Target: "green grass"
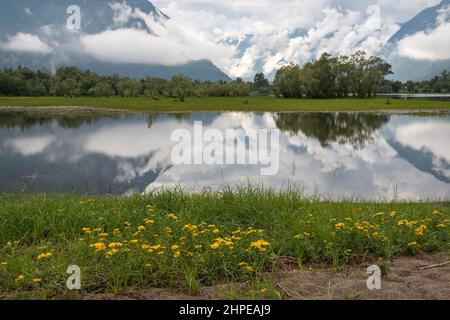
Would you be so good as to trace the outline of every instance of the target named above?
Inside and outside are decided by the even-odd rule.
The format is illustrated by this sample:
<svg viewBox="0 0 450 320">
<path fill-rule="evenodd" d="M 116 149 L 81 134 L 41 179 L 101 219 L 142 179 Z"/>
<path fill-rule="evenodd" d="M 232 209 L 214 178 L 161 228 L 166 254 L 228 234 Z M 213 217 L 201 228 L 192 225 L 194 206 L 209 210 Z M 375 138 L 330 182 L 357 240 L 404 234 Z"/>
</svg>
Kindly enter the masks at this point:
<svg viewBox="0 0 450 320">
<path fill-rule="evenodd" d="M 419 252 L 436 252 L 448 250 L 450 237 L 450 203 L 401 203 L 325 202 L 315 198 L 306 198 L 294 190 L 279 192 L 248 187 L 216 192 L 206 190 L 195 194 L 179 190 L 168 190 L 146 196 L 85 198 L 81 196 L 64 194 L 4 195 L 0 197 L 0 297 L 15 298 L 34 298 L 75 297 L 65 288 L 67 265 L 79 265 L 82 273 L 82 293 L 115 292 L 133 288 L 162 287 L 181 289 L 196 294 L 201 286 L 223 283 L 247 283 L 258 292 L 262 285 L 273 295 L 270 285 L 264 281 L 264 275 L 277 272 L 278 259 L 285 256 L 295 258 L 300 266 L 305 263 L 331 264 L 338 270 L 346 265 L 360 262 L 364 259 L 378 262 L 387 273 L 390 260 L 396 255 L 413 255 Z"/>
<path fill-rule="evenodd" d="M 233 98 L 195 97 L 187 98 L 185 102 L 180 102 L 175 99 L 164 98 L 157 100 L 142 97 L 134 98 L 121 98 L 117 97 L 107 98 L 84 98 L 40 97 L 0 97 L 0 106 L 45 107 L 52 106 L 83 106 L 87 107 L 121 109 L 132 111 L 163 112 L 208 111 L 329 111 L 364 111 L 399 110 L 425 110 L 450 109 L 450 101 L 411 100 L 391 99 L 389 105 L 386 98 L 364 99 L 349 98 L 345 99 L 326 99 L 322 100 L 302 99 L 280 99 L 272 97 L 251 97 Z"/>
</svg>

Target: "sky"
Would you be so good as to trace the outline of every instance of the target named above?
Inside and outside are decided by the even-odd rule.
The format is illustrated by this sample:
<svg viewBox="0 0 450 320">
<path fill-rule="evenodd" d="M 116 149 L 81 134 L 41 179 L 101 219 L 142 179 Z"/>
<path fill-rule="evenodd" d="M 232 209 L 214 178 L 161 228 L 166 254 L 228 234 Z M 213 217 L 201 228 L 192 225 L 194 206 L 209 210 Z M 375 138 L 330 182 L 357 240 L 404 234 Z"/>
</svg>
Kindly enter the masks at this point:
<svg viewBox="0 0 450 320">
<path fill-rule="evenodd" d="M 387 41 L 399 28 L 401 23 L 410 19 L 423 9 L 438 4 L 441 0 L 364 0 L 360 1 L 308 0 L 230 0 L 226 1 L 206 0 L 156 0 L 152 2 L 186 30 L 198 34 L 201 39 L 224 45 L 229 49 L 225 54 L 217 49 L 217 55 L 211 53 L 210 59 L 231 76 L 249 78 L 258 70 L 271 75 L 278 67 L 292 62 L 300 64 L 317 57 L 325 51 L 335 54 L 348 54 L 362 48 L 370 54 L 377 54 L 383 47 Z M 430 37 L 427 33 L 404 42 L 402 54 L 406 56 L 433 59 L 448 58 L 446 41 L 440 41 L 442 48 L 437 48 L 437 52 L 416 52 L 425 44 L 427 48 L 433 47 L 435 41 L 448 34 L 449 24 L 441 25 L 442 30 L 437 30 L 438 34 Z"/>
<path fill-rule="evenodd" d="M 82 28 L 79 32 L 66 32 L 45 25 L 34 34 L 16 33 L 0 44 L 0 50 L 32 53 L 57 57 L 66 56 L 64 50 L 78 50 L 98 60 L 117 63 L 154 64 L 175 66 L 194 60 L 208 59 L 233 78 L 251 79 L 258 72 L 263 72 L 270 77 L 282 66 L 292 63 L 301 64 L 316 58 L 325 52 L 337 55 L 350 54 L 358 50 L 363 50 L 372 55 L 378 55 L 392 35 L 407 21 L 424 9 L 438 4 L 442 0 L 340 0 L 230 0 L 226 1 L 208 0 L 153 0 L 152 3 L 171 18 L 167 20 L 147 14 L 120 1 L 110 4 L 114 12 L 115 27 L 95 34 L 85 33 Z M 450 4 L 437 18 L 437 27 L 433 30 L 425 30 L 402 39 L 394 50 L 395 54 L 408 58 L 433 61 L 450 59 L 450 43 L 447 39 L 450 31 Z M 125 26 L 130 19 L 140 19 L 148 29 L 135 29 Z M 69 46 L 60 41 L 64 36 L 72 42 Z M 28 8 L 24 8 L 27 15 L 35 15 Z"/>
</svg>

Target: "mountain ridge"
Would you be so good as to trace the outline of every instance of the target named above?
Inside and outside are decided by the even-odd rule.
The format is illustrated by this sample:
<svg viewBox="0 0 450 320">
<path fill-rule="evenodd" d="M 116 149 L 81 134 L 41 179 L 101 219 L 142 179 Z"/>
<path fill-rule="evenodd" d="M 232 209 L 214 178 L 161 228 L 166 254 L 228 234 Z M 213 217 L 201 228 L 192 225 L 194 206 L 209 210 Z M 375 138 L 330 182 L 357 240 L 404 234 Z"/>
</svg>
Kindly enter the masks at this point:
<svg viewBox="0 0 450 320">
<path fill-rule="evenodd" d="M 133 28 L 155 34 L 141 15 L 133 14 L 126 19 L 120 16 L 122 10 L 126 9 L 125 5 L 131 8 L 133 13 L 137 11 L 150 15 L 157 21 L 162 22 L 170 18 L 148 0 L 48 0 L 44 1 L 28 0 L 0 0 L 0 67 L 14 68 L 20 65 L 34 70 L 41 69 L 55 70 L 58 66 L 71 65 L 90 70 L 102 74 L 115 74 L 137 78 L 149 76 L 156 76 L 167 79 L 177 74 L 181 74 L 195 80 L 208 81 L 230 81 L 231 79 L 208 59 L 196 60 L 173 66 L 167 66 L 155 64 L 117 63 L 102 61 L 79 52 L 71 42 L 75 36 L 73 32 L 68 31 L 66 27 L 66 21 L 69 16 L 66 11 L 69 5 L 78 5 L 81 9 L 82 32 L 87 35 L 96 34 L 110 30 Z M 4 44 L 19 34 L 33 35 L 52 45 L 52 52 L 44 54 L 6 50 Z"/>
</svg>

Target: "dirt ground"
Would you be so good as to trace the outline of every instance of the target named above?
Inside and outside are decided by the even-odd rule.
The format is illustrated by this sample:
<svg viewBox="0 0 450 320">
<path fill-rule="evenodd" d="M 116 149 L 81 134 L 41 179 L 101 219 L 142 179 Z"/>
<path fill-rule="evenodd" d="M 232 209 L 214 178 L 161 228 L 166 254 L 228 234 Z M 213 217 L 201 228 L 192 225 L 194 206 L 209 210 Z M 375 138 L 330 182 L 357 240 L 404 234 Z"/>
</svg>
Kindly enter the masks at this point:
<svg viewBox="0 0 450 320">
<path fill-rule="evenodd" d="M 414 257 L 400 257 L 393 260 L 390 271 L 386 277 L 382 277 L 380 290 L 369 290 L 366 285 L 368 276 L 366 272 L 369 263 L 345 269 L 337 274 L 332 268 L 316 268 L 310 267 L 300 270 L 287 266 L 285 271 L 277 272 L 274 287 L 280 294 L 283 299 L 306 300 L 334 299 L 338 300 L 349 299 L 374 300 L 380 299 L 397 300 L 419 299 L 434 300 L 450 300 L 450 264 L 432 267 L 427 269 L 422 268 L 445 263 L 449 258 L 442 256 L 421 255 Z M 117 295 L 111 294 L 99 294 L 84 296 L 83 299 L 115 300 L 174 300 L 248 298 L 245 284 L 231 284 L 215 287 L 201 287 L 199 294 L 193 297 L 186 293 L 165 289 L 147 289 L 131 291 Z"/>
</svg>

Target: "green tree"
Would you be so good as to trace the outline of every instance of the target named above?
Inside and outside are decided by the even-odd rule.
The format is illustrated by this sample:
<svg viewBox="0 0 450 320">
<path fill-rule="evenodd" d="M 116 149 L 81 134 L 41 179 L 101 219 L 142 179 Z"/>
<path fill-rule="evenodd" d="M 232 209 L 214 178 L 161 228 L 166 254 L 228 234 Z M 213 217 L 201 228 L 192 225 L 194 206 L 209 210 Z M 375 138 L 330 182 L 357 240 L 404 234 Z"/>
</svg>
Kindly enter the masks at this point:
<svg viewBox="0 0 450 320">
<path fill-rule="evenodd" d="M 265 73 L 257 73 L 254 77 L 254 86 L 256 89 L 260 89 L 269 87 L 269 82 L 266 78 L 264 74 Z"/>
<path fill-rule="evenodd" d="M 170 81 L 170 86 L 171 96 L 174 97 L 178 98 L 181 102 L 184 102 L 186 97 L 192 95 L 192 92 L 193 84 L 191 80 L 181 75 L 175 75 Z"/>
<path fill-rule="evenodd" d="M 303 95 L 303 84 L 301 71 L 298 65 L 292 65 L 285 66 L 277 70 L 273 83 L 273 88 L 275 95 L 279 97 L 290 98 L 301 98 Z"/>
</svg>

